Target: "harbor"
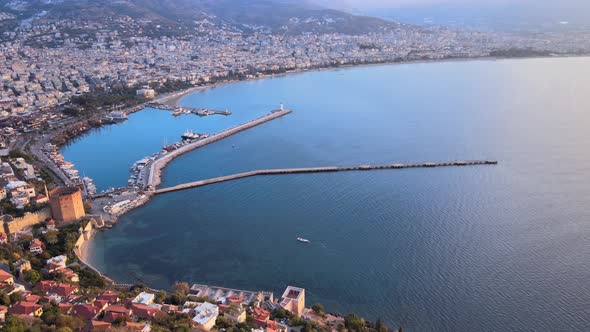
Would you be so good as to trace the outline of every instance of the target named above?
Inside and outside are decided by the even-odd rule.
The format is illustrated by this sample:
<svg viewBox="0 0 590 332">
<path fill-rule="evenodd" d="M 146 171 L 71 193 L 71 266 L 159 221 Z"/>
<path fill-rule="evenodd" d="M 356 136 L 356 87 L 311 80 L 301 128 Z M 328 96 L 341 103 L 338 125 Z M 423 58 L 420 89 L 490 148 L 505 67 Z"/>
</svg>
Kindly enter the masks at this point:
<svg viewBox="0 0 590 332">
<path fill-rule="evenodd" d="M 149 175 L 146 175 L 145 179 L 147 188 L 154 190 L 161 182 L 161 170 L 171 161 L 175 158 L 185 153 L 218 141 L 243 131 L 284 116 L 292 112 L 291 110 L 281 108 L 261 117 L 225 130 L 217 134 L 190 141 L 187 144 L 183 144 L 178 148 L 170 152 L 164 153 L 149 163 Z"/>
</svg>

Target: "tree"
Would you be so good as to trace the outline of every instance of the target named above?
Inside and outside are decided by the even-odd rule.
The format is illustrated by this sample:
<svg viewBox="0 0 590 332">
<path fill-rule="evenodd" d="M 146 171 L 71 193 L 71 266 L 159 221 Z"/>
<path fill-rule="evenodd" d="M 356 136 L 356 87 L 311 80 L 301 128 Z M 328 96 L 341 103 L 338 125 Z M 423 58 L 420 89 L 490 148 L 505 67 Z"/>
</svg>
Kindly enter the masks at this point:
<svg viewBox="0 0 590 332">
<path fill-rule="evenodd" d="M 24 300 L 24 296 L 19 292 L 14 292 L 16 293 L 12 293 L 9 298 L 11 303 L 14 304 L 16 303 Z"/>
<path fill-rule="evenodd" d="M 317 303 L 312 306 L 312 310 L 318 315 L 323 316 L 325 312 L 325 310 L 322 304 L 318 303 Z"/>
<path fill-rule="evenodd" d="M 28 270 L 23 273 L 24 279 L 26 281 L 30 284 L 33 285 L 37 284 L 42 278 L 41 274 L 35 270 Z"/>
<path fill-rule="evenodd" d="M 271 312 L 271 317 L 272 319 L 277 318 L 282 319 L 287 317 L 287 312 L 282 308 L 277 308 Z"/>
<path fill-rule="evenodd" d="M 215 324 L 217 328 L 226 328 L 230 326 L 231 325 L 227 319 L 223 316 L 218 316 Z"/>
<path fill-rule="evenodd" d="M 68 233 L 65 238 L 64 244 L 64 248 L 67 253 L 69 253 L 73 251 L 75 247 L 75 243 L 77 242 L 78 236 L 76 233 Z"/>
<path fill-rule="evenodd" d="M 27 329 L 26 323 L 21 319 L 14 316 L 8 316 L 6 319 L 6 323 L 4 327 L 4 331 L 9 332 L 25 332 Z"/>
<path fill-rule="evenodd" d="M 345 327 L 350 330 L 360 331 L 364 329 L 365 325 L 365 323 L 364 319 L 354 314 L 350 314 L 345 317 Z"/>
<path fill-rule="evenodd" d="M 165 291 L 161 290 L 156 294 L 154 302 L 161 304 L 165 299 L 167 297 L 167 293 Z"/>
<path fill-rule="evenodd" d="M 6 292 L 2 291 L 0 291 L 0 305 L 9 306 L 11 304 L 10 299 L 10 298 Z"/>
<path fill-rule="evenodd" d="M 189 284 L 186 282 L 176 282 L 174 286 L 174 292 L 180 294 L 178 295 L 186 296 L 188 293 L 190 289 Z"/>
<path fill-rule="evenodd" d="M 59 240 L 58 237 L 58 232 L 56 231 L 49 231 L 43 235 L 45 242 L 51 245 L 53 245 L 57 244 Z"/>
<path fill-rule="evenodd" d="M 377 331 L 378 332 L 385 332 L 389 331 L 389 328 L 384 324 L 383 323 L 380 318 L 378 318 L 375 324 L 375 328 Z"/>
</svg>

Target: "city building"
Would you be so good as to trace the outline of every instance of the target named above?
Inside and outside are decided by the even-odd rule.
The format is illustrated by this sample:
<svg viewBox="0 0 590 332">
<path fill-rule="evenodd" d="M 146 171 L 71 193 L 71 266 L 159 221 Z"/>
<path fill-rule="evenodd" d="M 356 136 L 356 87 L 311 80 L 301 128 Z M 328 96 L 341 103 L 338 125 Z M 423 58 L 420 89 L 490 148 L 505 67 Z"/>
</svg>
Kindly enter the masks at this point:
<svg viewBox="0 0 590 332">
<path fill-rule="evenodd" d="M 136 296 L 132 301 L 132 303 L 138 303 L 148 305 L 152 304 L 154 302 L 155 296 L 154 294 L 143 292 L 142 292 Z"/>
<path fill-rule="evenodd" d="M 52 191 L 50 194 L 50 203 L 52 214 L 57 221 L 63 223 L 69 223 L 80 219 L 85 216 L 85 212 L 83 203 L 81 190 L 77 187 L 62 187 Z"/>
<path fill-rule="evenodd" d="M 305 289 L 301 288 L 290 286 L 289 285 L 283 294 L 281 299 L 280 306 L 284 309 L 300 317 L 305 307 Z"/>
<path fill-rule="evenodd" d="M 12 315 L 24 315 L 29 316 L 40 317 L 43 313 L 42 306 L 35 303 L 26 302 L 22 301 L 12 306 L 8 309 L 8 313 Z"/>
<path fill-rule="evenodd" d="M 218 306 L 207 302 L 199 304 L 194 310 L 195 314 L 193 321 L 201 327 L 206 330 L 210 330 L 215 324 L 217 318 L 219 314 L 219 310 Z"/>
<path fill-rule="evenodd" d="M 30 261 L 23 259 L 19 259 L 15 264 L 15 270 L 18 274 L 18 276 L 22 276 L 25 271 L 31 270 L 31 266 Z"/>
<path fill-rule="evenodd" d="M 5 285 L 13 285 L 14 283 L 14 278 L 12 274 L 8 272 L 1 269 L 0 270 L 0 284 Z"/>
<path fill-rule="evenodd" d="M 31 253 L 38 254 L 44 253 L 43 252 L 44 244 L 39 239 L 35 238 L 30 242 L 30 244 L 29 249 Z"/>
</svg>

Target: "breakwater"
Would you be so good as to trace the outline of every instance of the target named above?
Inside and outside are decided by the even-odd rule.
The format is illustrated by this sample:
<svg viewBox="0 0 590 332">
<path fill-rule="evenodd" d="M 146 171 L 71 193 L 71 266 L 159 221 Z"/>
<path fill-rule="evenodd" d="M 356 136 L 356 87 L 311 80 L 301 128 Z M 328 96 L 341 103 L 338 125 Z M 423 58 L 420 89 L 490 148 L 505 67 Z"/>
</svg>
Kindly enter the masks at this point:
<svg viewBox="0 0 590 332">
<path fill-rule="evenodd" d="M 279 110 L 250 121 L 225 130 L 209 137 L 195 141 L 194 143 L 188 144 L 157 159 L 148 165 L 149 169 L 149 174 L 147 177 L 147 186 L 154 189 L 161 183 L 161 170 L 173 159 L 185 153 L 218 141 L 240 132 L 278 118 L 286 115 L 292 112 L 291 110 Z"/>
<path fill-rule="evenodd" d="M 316 173 L 329 172 L 352 171 L 378 170 L 389 169 L 425 168 L 440 167 L 465 166 L 495 165 L 499 162 L 493 160 L 470 160 L 466 161 L 429 162 L 415 163 L 399 163 L 380 165 L 339 166 L 318 167 L 304 168 L 272 169 L 258 170 L 240 173 L 198 181 L 177 185 L 172 187 L 155 190 L 154 194 L 161 194 L 198 187 L 224 182 L 255 176 L 268 175 L 298 174 L 303 173 Z"/>
</svg>

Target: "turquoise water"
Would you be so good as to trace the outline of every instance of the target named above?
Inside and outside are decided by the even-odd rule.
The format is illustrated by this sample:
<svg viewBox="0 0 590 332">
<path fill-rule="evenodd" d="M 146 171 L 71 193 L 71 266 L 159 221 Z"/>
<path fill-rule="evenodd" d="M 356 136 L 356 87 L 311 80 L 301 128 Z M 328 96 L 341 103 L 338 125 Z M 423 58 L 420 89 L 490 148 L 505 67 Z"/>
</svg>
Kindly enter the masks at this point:
<svg viewBox="0 0 590 332">
<path fill-rule="evenodd" d="M 230 85 L 196 93 L 182 100 L 187 105 L 228 109 L 235 113 L 230 117 L 174 118 L 165 112 L 152 110 L 138 113 L 125 123 L 108 129 L 117 135 L 96 131 L 68 146 L 63 153 L 102 187 L 123 185 L 131 162 L 159 147 L 165 135 L 170 141 L 187 128 L 212 132 L 267 112 L 282 101 L 295 113 L 180 157 L 164 169 L 163 186 L 247 170 L 263 168 L 487 158 L 500 160 L 498 166 L 396 170 L 277 176 L 252 178 L 163 195 L 123 217 L 114 229 L 99 234 L 92 244 L 92 263 L 117 280 L 169 287 L 176 279 L 238 288 L 282 291 L 288 284 L 306 288 L 308 303 L 322 302 L 329 310 L 342 313 L 355 312 L 372 319 L 381 318 L 392 325 L 402 324 L 407 331 L 479 331 L 512 330 L 585 331 L 590 329 L 589 213 L 590 209 L 590 114 L 589 78 L 590 58 L 570 58 L 378 66 L 310 73 Z M 88 154 L 99 160 L 117 159 L 97 167 Z M 308 246 L 295 241 L 298 236 L 312 240 Z"/>
</svg>

